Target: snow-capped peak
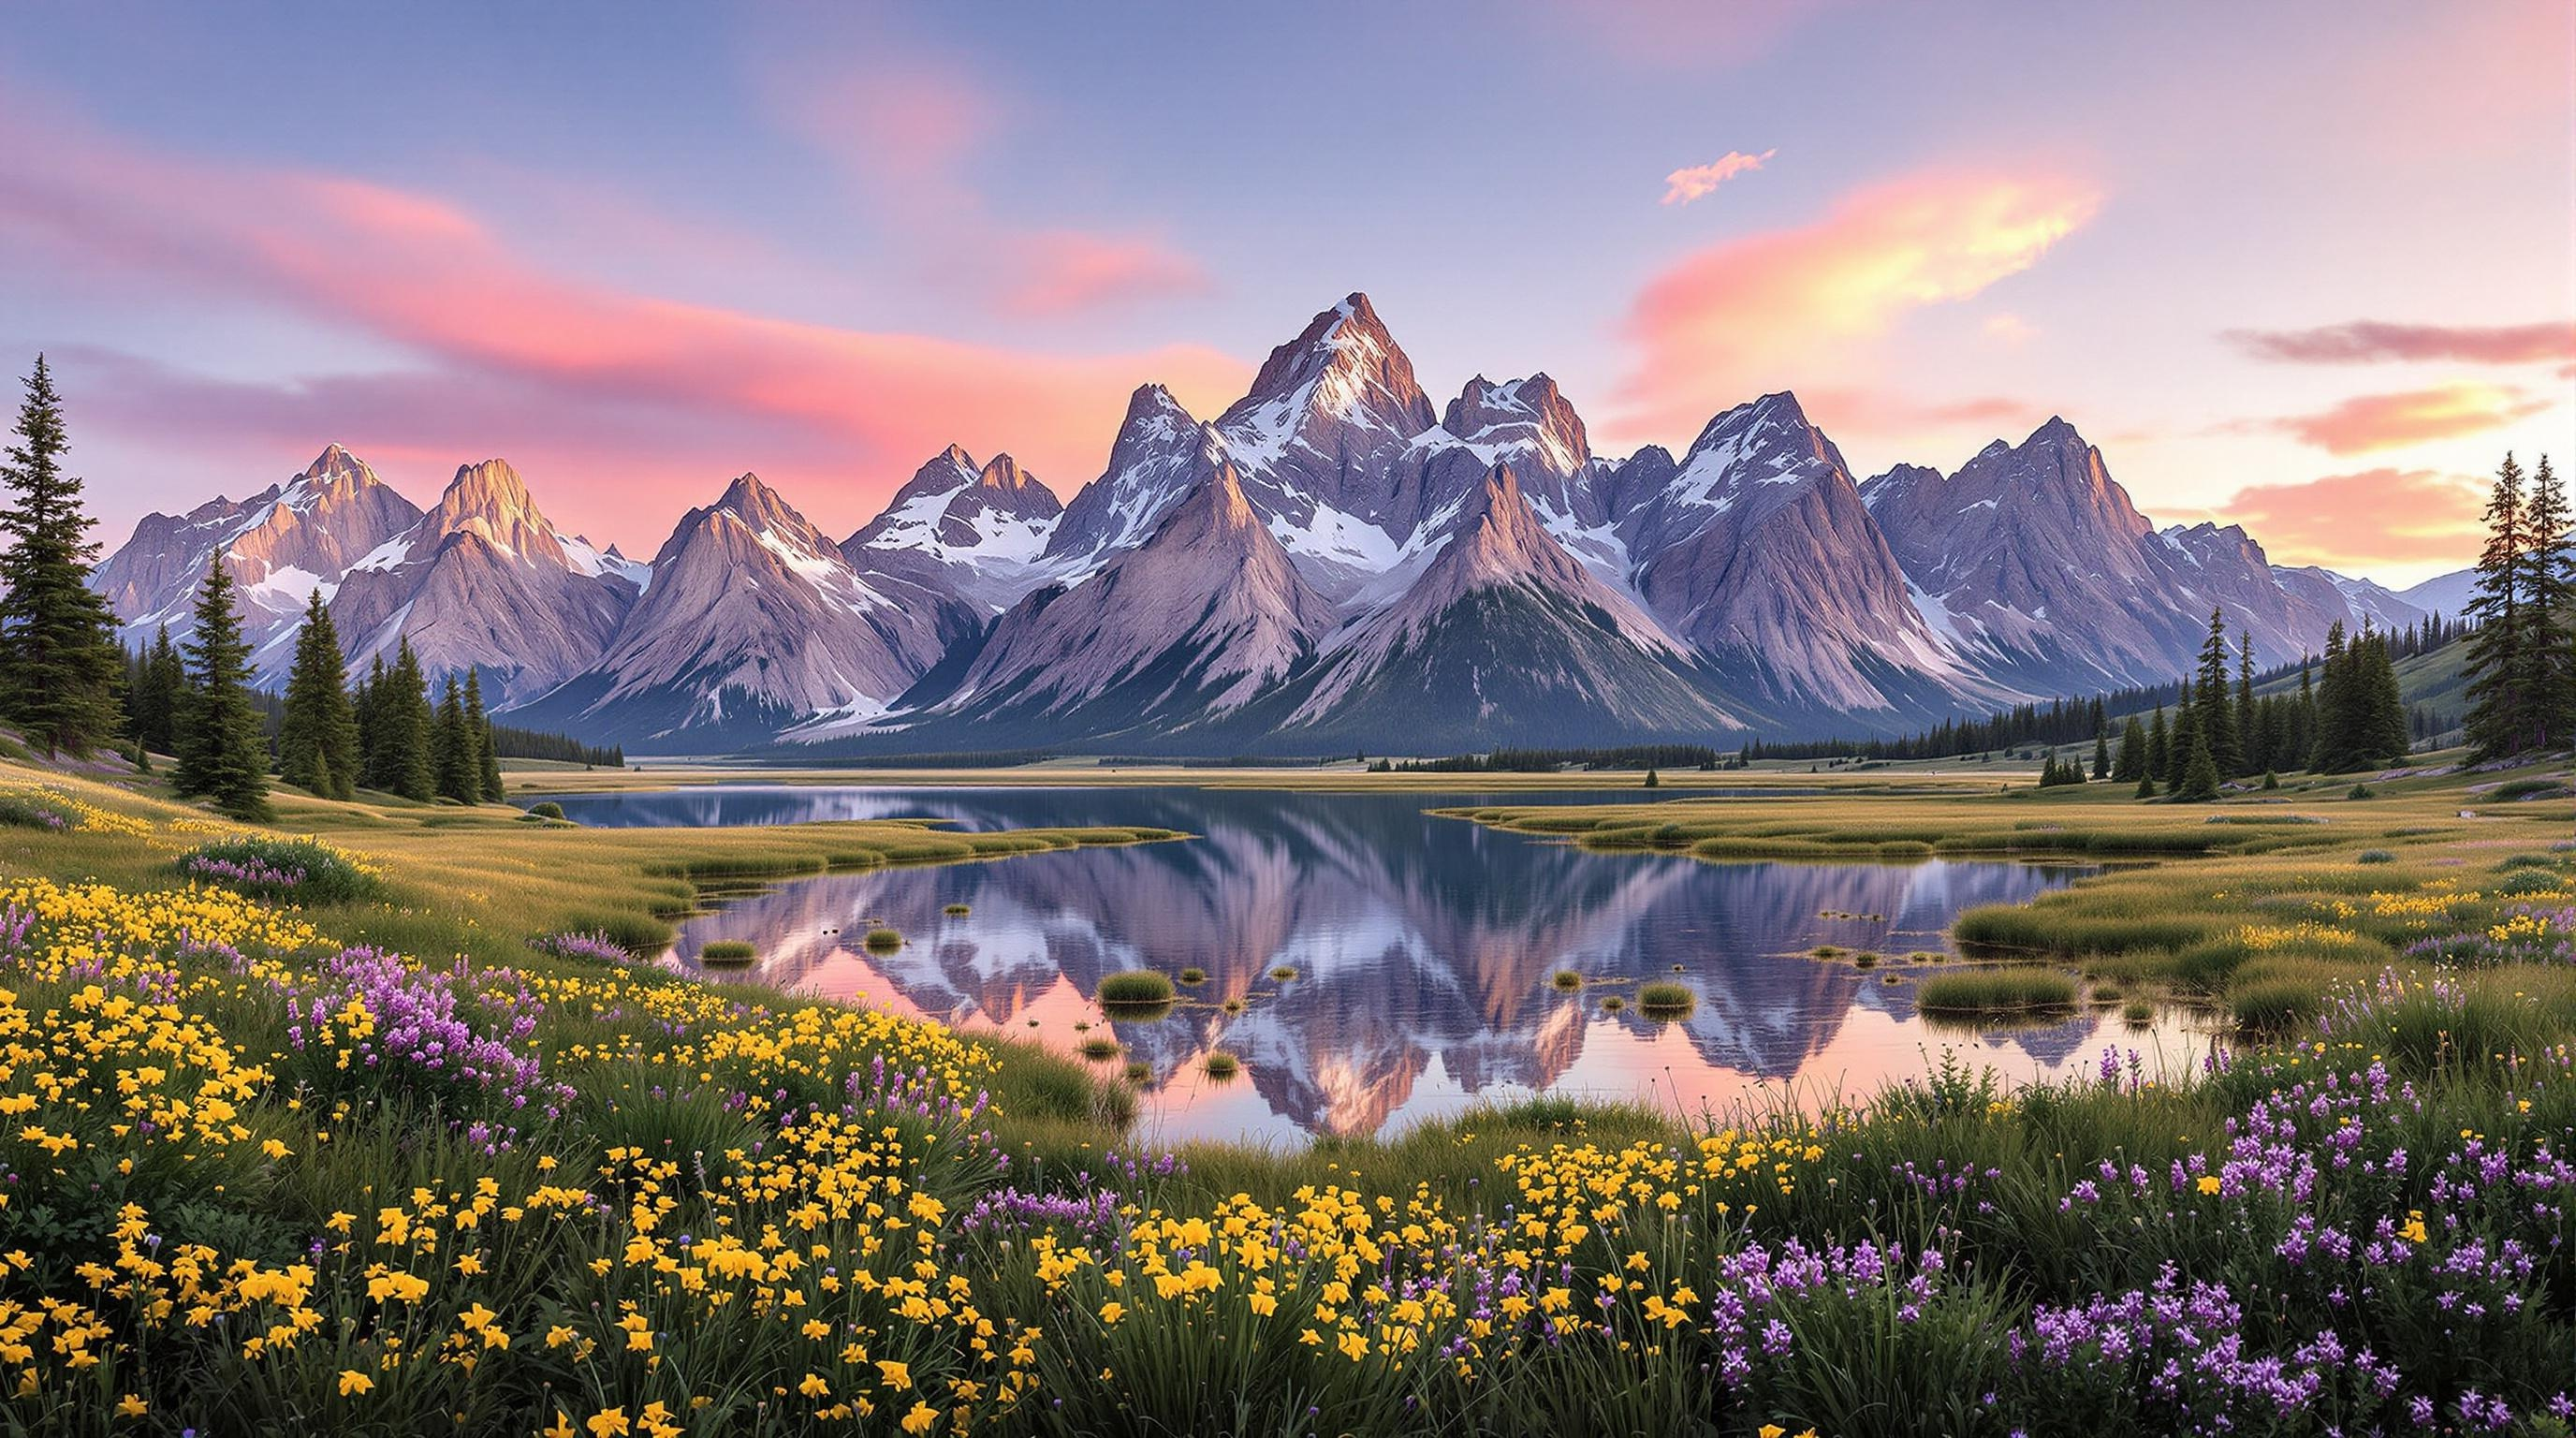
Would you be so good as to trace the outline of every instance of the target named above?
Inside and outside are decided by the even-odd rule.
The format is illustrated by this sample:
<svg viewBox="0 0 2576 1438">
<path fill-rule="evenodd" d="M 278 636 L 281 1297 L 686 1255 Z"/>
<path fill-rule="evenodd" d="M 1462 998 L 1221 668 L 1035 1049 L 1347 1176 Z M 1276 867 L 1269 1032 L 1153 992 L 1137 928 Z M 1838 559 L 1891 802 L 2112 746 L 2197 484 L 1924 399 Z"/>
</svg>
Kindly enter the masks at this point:
<svg viewBox="0 0 2576 1438">
<path fill-rule="evenodd" d="M 1448 436 L 1476 448 L 1489 462 L 1508 454 L 1526 462 L 1533 461 L 1559 477 L 1571 475 L 1592 458 L 1584 424 L 1549 376 L 1542 374 L 1498 384 L 1478 374 L 1446 408 L 1440 428 Z"/>
</svg>

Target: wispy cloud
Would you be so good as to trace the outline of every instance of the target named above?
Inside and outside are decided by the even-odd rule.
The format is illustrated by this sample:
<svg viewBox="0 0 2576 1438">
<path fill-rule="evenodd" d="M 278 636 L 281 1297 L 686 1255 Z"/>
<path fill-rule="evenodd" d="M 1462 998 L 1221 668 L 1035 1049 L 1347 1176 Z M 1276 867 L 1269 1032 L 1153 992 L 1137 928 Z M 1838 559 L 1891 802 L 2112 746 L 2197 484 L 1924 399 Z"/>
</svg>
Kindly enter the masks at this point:
<svg viewBox="0 0 2576 1438">
<path fill-rule="evenodd" d="M 2337 455 L 2357 454 L 2458 437 L 2498 428 L 2550 408 L 2550 400 L 2530 396 L 2517 387 L 2476 382 L 2456 382 L 2422 390 L 2355 396 L 2316 413 L 2240 420 L 2223 427 L 2232 432 L 2281 432 Z"/>
<path fill-rule="evenodd" d="M 478 457 L 512 445 L 541 446 L 565 458 L 568 487 L 549 494 L 581 523 L 633 537 L 638 510 L 665 516 L 728 473 L 789 461 L 788 481 L 835 481 L 803 501 L 821 523 L 856 524 L 917 461 L 955 440 L 981 451 L 1006 447 L 1065 489 L 1094 473 L 1127 394 L 1140 379 L 1162 379 L 1195 405 L 1239 391 L 1245 365 L 1197 345 L 1122 352 L 1048 353 L 794 320 L 571 276 L 529 260 L 477 215 L 439 196 L 316 171 L 183 160 L 126 145 L 56 113 L 36 118 L 0 94 L 0 129 L 48 135 L 47 145 L 0 147 L 0 229 L 71 281 L 243 300 L 391 346 L 414 363 L 395 375 L 310 377 L 234 397 L 311 429 L 262 462 L 304 457 L 330 436 L 365 445 L 364 425 L 417 405 L 400 443 Z M 195 406 L 126 413 L 129 438 L 148 442 L 157 423 L 174 449 L 208 411 L 210 391 L 157 375 L 162 390 L 190 393 Z M 628 467 L 647 446 L 602 442 L 613 434 L 662 435 L 682 427 L 692 439 L 676 453 L 716 468 L 686 475 L 666 457 L 640 476 Z M 343 419 L 320 399 L 351 401 Z"/>
<path fill-rule="evenodd" d="M 2429 325 L 2363 320 L 2305 330 L 2228 330 L 2226 338 L 2245 352 L 2268 361 L 2317 364 L 2443 361 L 2485 364 L 2505 364 L 2576 361 L 2576 322 L 2556 321 L 2504 326 Z"/>
<path fill-rule="evenodd" d="M 1845 382 L 1860 353 L 1912 310 L 1967 298 L 2031 266 L 2098 212 L 2100 196 L 2088 185 L 2057 176 L 1931 170 L 1854 191 L 1817 222 L 1730 239 L 1689 254 L 1650 279 L 1633 299 L 1623 327 L 1630 351 L 1629 377 L 1619 393 L 1624 426 L 1665 432 L 1695 425 L 1715 408 L 1785 384 Z"/>
<path fill-rule="evenodd" d="M 1741 174 L 1761 169 L 1777 152 L 1776 147 L 1755 155 L 1731 151 L 1712 163 L 1674 170 L 1666 177 L 1668 188 L 1661 201 L 1665 205 L 1685 205 L 1711 194 L 1723 183 Z"/>
<path fill-rule="evenodd" d="M 2378 468 L 2297 482 L 2243 487 L 2211 512 L 2213 517 L 2242 525 L 2258 536 L 2275 562 L 2320 564 L 2341 569 L 2430 561 L 2465 564 L 2475 557 L 2481 538 L 2482 491 L 2475 481 L 2427 469 Z"/>
<path fill-rule="evenodd" d="M 1214 284 L 1204 266 L 1150 228 L 1025 225 L 996 210 L 973 174 L 978 163 L 1026 122 L 994 85 L 938 53 L 889 35 L 871 34 L 861 43 L 777 52 L 755 62 L 755 82 L 779 126 L 841 172 L 882 218 L 896 243 L 911 247 L 920 271 L 1001 317 L 1018 320 L 1076 319 L 1207 292 Z"/>
</svg>

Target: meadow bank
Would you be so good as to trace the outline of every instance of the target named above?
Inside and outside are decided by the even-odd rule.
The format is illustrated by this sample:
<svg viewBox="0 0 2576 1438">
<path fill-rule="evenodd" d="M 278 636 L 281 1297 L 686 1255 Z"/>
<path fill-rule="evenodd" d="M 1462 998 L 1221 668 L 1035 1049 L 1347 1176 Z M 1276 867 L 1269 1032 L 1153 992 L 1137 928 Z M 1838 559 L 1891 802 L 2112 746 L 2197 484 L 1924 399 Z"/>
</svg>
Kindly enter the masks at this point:
<svg viewBox="0 0 2576 1438">
<path fill-rule="evenodd" d="M 245 831 L 126 784 L 0 764 L 0 1326 L 0 1414 L 13 1429 L 70 1432 L 532 1432 L 1627 1433 L 2566 1432 L 2576 1374 L 2576 1259 L 2568 1249 L 2576 1135 L 2576 802 L 2506 792 L 2534 774 L 2417 777 L 2168 809 L 2089 792 L 1804 796 L 1461 816 L 1710 860 L 1977 852 L 2168 856 L 1960 926 L 1988 960 L 2212 1008 L 2266 1036 L 2191 1084 L 2160 1084 L 2113 1050 L 2087 1080 L 2015 1092 L 1958 1067 L 1843 1109 L 1716 1121 L 1548 1102 L 1300 1153 L 1137 1151 L 1122 1134 L 1123 1099 L 1068 1060 L 868 1012 L 638 966 L 709 882 L 1170 836 L 1136 830 L 969 836 L 889 823 L 723 831 L 583 830 L 483 808 L 280 798 L 277 831 Z"/>
</svg>

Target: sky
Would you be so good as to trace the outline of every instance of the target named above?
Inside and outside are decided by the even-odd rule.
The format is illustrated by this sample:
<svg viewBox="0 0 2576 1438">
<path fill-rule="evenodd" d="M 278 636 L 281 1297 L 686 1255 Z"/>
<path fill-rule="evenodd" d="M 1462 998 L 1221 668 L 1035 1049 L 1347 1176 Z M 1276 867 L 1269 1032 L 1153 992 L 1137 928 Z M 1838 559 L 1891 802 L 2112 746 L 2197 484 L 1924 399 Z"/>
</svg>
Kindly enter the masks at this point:
<svg viewBox="0 0 2576 1438">
<path fill-rule="evenodd" d="M 1474 376 L 1554 375 L 1604 451 L 1685 446 L 1714 412 L 1791 388 L 1863 477 L 1904 461 L 1948 468 L 2064 414 L 2154 520 L 2243 523 L 2280 563 L 2317 563 L 2403 585 L 2469 562 L 2486 481 L 2506 450 L 2576 464 L 2576 7 L 2557 0 L 2151 5 L 1789 3 L 1147 4 L 190 6 L 103 2 L 22 12 L 0 57 L 0 356 L 17 375 L 45 351 L 66 397 L 75 458 L 111 547 L 144 515 L 276 484 L 336 439 L 424 504 L 463 462 L 508 457 L 559 526 L 648 555 L 683 512 L 755 470 L 831 535 L 849 533 L 945 444 L 1014 455 L 1063 495 L 1098 475 L 1131 389 L 1160 381 L 1205 419 L 1239 395 L 1265 353 L 1350 290 L 1367 291 L 1438 403 Z"/>
</svg>

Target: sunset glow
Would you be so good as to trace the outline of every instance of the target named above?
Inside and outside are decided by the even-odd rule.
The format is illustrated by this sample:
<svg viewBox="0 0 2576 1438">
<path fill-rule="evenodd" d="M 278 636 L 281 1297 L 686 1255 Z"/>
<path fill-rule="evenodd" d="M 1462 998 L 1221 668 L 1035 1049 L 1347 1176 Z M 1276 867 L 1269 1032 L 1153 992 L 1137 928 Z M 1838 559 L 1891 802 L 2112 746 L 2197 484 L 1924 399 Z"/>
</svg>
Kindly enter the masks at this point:
<svg viewBox="0 0 2576 1438">
<path fill-rule="evenodd" d="M 123 17 L 113 4 L 54 18 L 0 59 L 1 344 L 56 358 L 110 544 L 144 512 L 265 487 L 339 439 L 420 500 L 461 461 L 507 454 L 566 528 L 649 549 L 677 513 L 756 469 L 836 534 L 867 520 L 917 464 L 949 443 L 1015 454 L 1063 494 L 1098 475 L 1128 392 L 1155 381 L 1210 416 L 1319 304 L 1367 288 L 1437 396 L 1474 374 L 1552 373 L 1605 448 L 1684 444 L 1712 412 L 1794 387 L 1863 474 L 1903 461 L 1949 467 L 2056 412 L 2078 422 L 2151 516 L 2236 520 L 2289 556 L 2407 582 L 2469 558 L 2459 496 L 2507 450 L 2576 449 L 2576 260 L 2565 224 L 2576 165 L 2576 13 L 2559 4 L 2280 6 L 2206 25 L 2189 14 L 2006 8 L 1961 16 L 1783 4 L 1705 22 L 1641 4 L 1590 22 L 1529 2 L 1461 36 L 1431 17 L 1358 10 L 1287 27 L 1216 13 L 1115 20 L 1068 10 L 632 15 L 564 6 L 523 27 L 419 26 L 372 14 Z M 2431 497 L 2401 528 L 2360 523 L 2355 500 Z M 542 97 L 493 87 L 513 67 L 548 76 Z"/>
</svg>

